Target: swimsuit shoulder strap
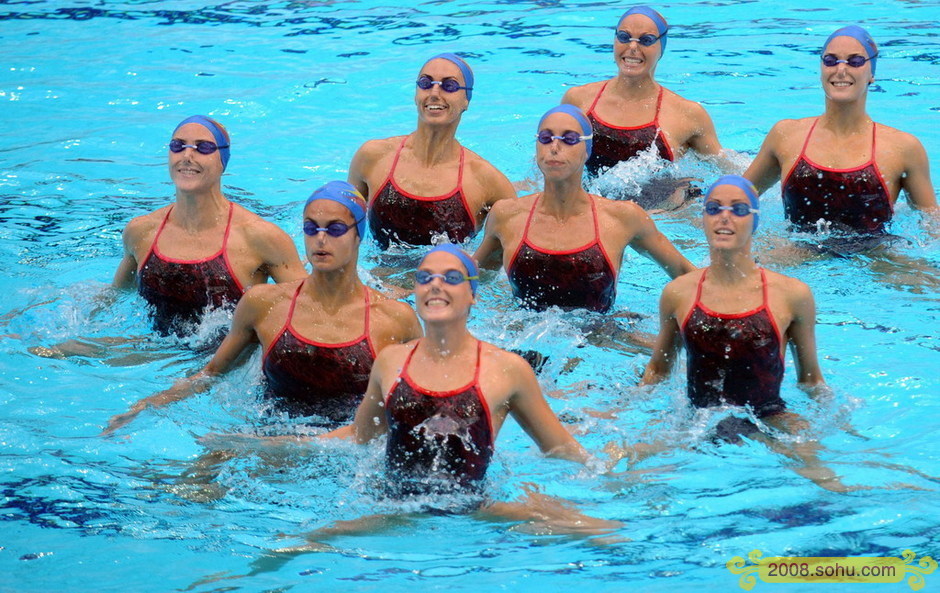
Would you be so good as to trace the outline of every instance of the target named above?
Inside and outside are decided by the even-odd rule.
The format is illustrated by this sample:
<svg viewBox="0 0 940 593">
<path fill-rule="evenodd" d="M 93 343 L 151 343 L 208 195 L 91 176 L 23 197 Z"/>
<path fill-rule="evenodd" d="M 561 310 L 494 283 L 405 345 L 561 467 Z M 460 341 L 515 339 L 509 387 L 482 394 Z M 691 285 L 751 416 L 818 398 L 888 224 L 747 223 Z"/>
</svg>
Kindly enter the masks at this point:
<svg viewBox="0 0 940 593">
<path fill-rule="evenodd" d="M 589 193 L 588 195 L 592 212 L 594 229 L 595 237 L 595 241 L 600 245 L 600 231 L 599 226 L 598 215 L 596 205 L 596 200 L 594 196 Z"/>
<path fill-rule="evenodd" d="M 408 138 L 411 136 L 409 135 L 404 136 L 397 149 L 394 156 L 393 161 L 388 174 L 388 178 L 391 179 L 400 157 L 402 151 Z"/>
<path fill-rule="evenodd" d="M 657 99 L 656 112 L 655 111 L 654 121 L 658 122 L 658 118 L 663 100 L 665 90 L 663 86 L 660 85 Z"/>
<path fill-rule="evenodd" d="M 707 273 L 708 268 L 705 268 L 702 273 L 697 285 L 695 300 L 693 307 L 701 305 L 701 297 L 703 286 Z"/>
<path fill-rule="evenodd" d="M 813 123 L 804 141 L 800 154 L 800 156 L 805 156 L 809 141 L 816 126 L 818 122 L 818 118 L 816 118 Z"/>
<path fill-rule="evenodd" d="M 587 109 L 587 114 L 590 114 L 594 111 L 595 107 L 599 100 L 603 92 L 606 88 L 610 81 L 605 81 L 600 90 L 596 95 L 588 110 Z"/>
<path fill-rule="evenodd" d="M 765 269 L 761 267 L 760 271 L 762 286 L 762 292 L 763 298 L 762 307 L 769 311 L 769 289 Z"/>
<path fill-rule="evenodd" d="M 154 252 L 158 251 L 157 246 L 158 241 L 168 221 L 170 215 L 174 207 L 173 205 L 170 205 L 165 216 L 163 218 L 155 234 L 150 248 L 150 252 Z"/>
<path fill-rule="evenodd" d="M 229 209 L 227 222 L 226 227 L 224 233 L 222 247 L 223 253 L 226 249 L 227 243 L 230 235 L 231 225 L 233 217 L 234 209 L 234 203 L 229 200 Z"/>
<path fill-rule="evenodd" d="M 458 188 L 462 188 L 462 181 L 464 169 L 465 159 L 465 155 L 466 149 L 462 146 L 461 146 L 459 162 L 458 179 Z"/>
<path fill-rule="evenodd" d="M 285 323 L 285 328 L 290 327 L 293 315 L 298 298 L 301 290 L 303 286 L 306 281 L 306 279 L 299 283 L 298 287 L 296 288 L 292 297 L 288 312 Z"/>
<path fill-rule="evenodd" d="M 475 385 L 479 386 L 479 382 L 481 369 L 481 361 L 482 341 L 478 339 L 477 343 L 476 364 L 474 377 L 473 381 Z"/>
<path fill-rule="evenodd" d="M 526 221 L 523 232 L 522 241 L 523 243 L 527 240 L 530 224 L 532 219 L 539 200 L 542 196 L 541 192 L 534 200 L 533 205 L 528 213 Z"/>
</svg>

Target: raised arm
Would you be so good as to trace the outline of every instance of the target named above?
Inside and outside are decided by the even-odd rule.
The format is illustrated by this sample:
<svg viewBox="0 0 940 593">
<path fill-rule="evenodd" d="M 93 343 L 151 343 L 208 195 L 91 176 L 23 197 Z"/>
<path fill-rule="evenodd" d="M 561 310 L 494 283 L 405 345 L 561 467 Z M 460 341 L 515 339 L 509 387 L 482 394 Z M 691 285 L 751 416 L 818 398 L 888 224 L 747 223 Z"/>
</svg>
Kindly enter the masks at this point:
<svg viewBox="0 0 940 593">
<path fill-rule="evenodd" d="M 782 133 L 780 129 L 784 122 L 778 122 L 767 135 L 761 147 L 759 152 L 743 175 L 754 184 L 759 194 L 763 193 L 781 178 L 781 166 L 778 154 L 778 147 Z"/>
<path fill-rule="evenodd" d="M 629 216 L 631 224 L 635 225 L 636 231 L 629 246 L 639 253 L 653 259 L 668 273 L 671 279 L 694 270 L 695 266 L 677 250 L 673 244 L 658 229 L 653 221 L 643 209 L 631 202 L 626 202 L 622 205 L 629 207 L 632 212 Z"/>
<path fill-rule="evenodd" d="M 702 156 L 712 156 L 719 155 L 722 151 L 722 147 L 719 141 L 714 123 L 707 111 L 700 105 L 691 101 L 690 114 L 691 120 L 695 122 L 695 129 L 693 134 L 689 139 L 687 143 L 689 147 Z"/>
<path fill-rule="evenodd" d="M 368 201 L 370 189 L 368 181 L 370 173 L 374 170 L 378 161 L 384 152 L 385 141 L 381 140 L 370 140 L 361 145 L 354 155 L 350 163 L 347 181 L 357 189 Z"/>
<path fill-rule="evenodd" d="M 797 380 L 800 387 L 811 392 L 813 387 L 825 383 L 818 361 L 815 335 L 816 315 L 816 309 L 813 295 L 808 286 L 801 282 L 788 278 L 787 299 L 792 311 L 792 320 L 787 330 L 787 338 L 794 356 L 797 374 Z"/>
<path fill-rule="evenodd" d="M 497 270 L 502 266 L 503 256 L 503 248 L 500 236 L 500 229 L 505 213 L 505 203 L 496 203 L 486 220 L 484 228 L 484 238 L 474 254 L 473 257 L 481 268 L 493 270 Z"/>
<path fill-rule="evenodd" d="M 905 165 L 903 174 L 901 178 L 901 187 L 906 192 L 910 205 L 914 208 L 922 211 L 936 221 L 940 221 L 940 211 L 930 177 L 928 156 L 922 144 L 914 136 L 908 136 L 907 146 L 901 151 L 905 156 Z"/>
<path fill-rule="evenodd" d="M 264 262 L 263 266 L 268 275 L 278 283 L 304 279 L 307 275 L 301 262 L 295 245 L 288 235 L 278 226 L 267 221 L 262 221 L 253 239 L 254 246 L 262 256 Z"/>
<path fill-rule="evenodd" d="M 236 309 L 230 331 L 209 363 L 197 373 L 178 381 L 170 388 L 138 401 L 126 412 L 112 417 L 102 434 L 109 434 L 131 422 L 143 411 L 151 407 L 161 407 L 208 390 L 216 378 L 230 370 L 241 359 L 243 354 L 257 339 L 254 328 L 259 316 L 270 307 L 268 300 L 257 298 L 258 288 L 251 288 L 240 300 Z"/>
<path fill-rule="evenodd" d="M 515 378 L 515 392 L 509 401 L 510 413 L 523 429 L 536 443 L 545 455 L 584 463 L 589 459 L 589 455 L 560 422 L 545 400 L 533 370 L 525 360 L 518 356 L 506 353 L 510 358 L 509 375 Z"/>
<path fill-rule="evenodd" d="M 680 328 L 676 316 L 676 309 L 679 298 L 679 292 L 674 281 L 665 287 L 661 296 L 659 305 L 660 329 L 654 347 L 653 353 L 641 380 L 641 385 L 656 384 L 668 377 L 680 350 L 681 342 Z"/>
<path fill-rule="evenodd" d="M 374 362 L 366 392 L 363 400 L 358 407 L 351 427 L 344 427 L 330 433 L 325 436 L 341 438 L 350 438 L 359 444 L 364 444 L 387 432 L 387 422 L 385 410 L 384 393 L 382 387 L 382 377 L 389 372 L 395 372 L 390 361 L 390 354 L 399 350 L 405 346 L 389 346 L 381 351 Z"/>
</svg>

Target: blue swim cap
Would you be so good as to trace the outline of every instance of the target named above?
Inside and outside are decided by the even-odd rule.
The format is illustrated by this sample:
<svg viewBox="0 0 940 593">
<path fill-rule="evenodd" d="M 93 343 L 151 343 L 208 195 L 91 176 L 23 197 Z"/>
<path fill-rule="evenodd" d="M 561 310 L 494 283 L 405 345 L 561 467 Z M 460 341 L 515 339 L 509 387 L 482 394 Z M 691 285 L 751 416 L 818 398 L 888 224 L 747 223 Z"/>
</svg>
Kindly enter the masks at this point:
<svg viewBox="0 0 940 593">
<path fill-rule="evenodd" d="M 187 118 L 178 124 L 174 130 L 173 135 L 181 127 L 189 123 L 197 123 L 207 128 L 212 134 L 216 144 L 219 148 L 221 162 L 224 172 L 230 157 L 230 141 L 227 132 L 221 124 L 203 115 L 195 115 Z"/>
<path fill-rule="evenodd" d="M 871 63 L 872 73 L 873 77 L 875 73 L 878 52 L 875 42 L 865 29 L 857 25 L 850 25 L 841 28 L 832 33 L 823 45 L 822 52 L 825 53 L 826 49 L 833 39 L 840 36 L 846 36 L 856 39 L 864 48 Z"/>
<path fill-rule="evenodd" d="M 631 8 L 624 13 L 618 22 L 618 29 L 625 18 L 633 14 L 640 14 L 647 17 L 652 20 L 657 28 L 658 34 L 661 38 L 659 40 L 661 44 L 661 55 L 664 53 L 667 41 L 668 25 L 660 13 L 645 5 L 639 5 Z"/>
<path fill-rule="evenodd" d="M 419 265 L 432 253 L 443 251 L 456 257 L 463 263 L 466 269 L 469 280 L 472 293 L 475 296 L 479 282 L 478 278 L 479 276 L 478 268 L 472 258 L 465 252 L 451 243 L 444 243 L 431 248 L 422 259 Z"/>
<path fill-rule="evenodd" d="M 759 210 L 759 200 L 756 188 L 749 180 L 739 175 L 724 175 L 714 182 L 708 189 L 705 195 L 706 202 L 712 193 L 717 187 L 728 185 L 736 187 L 744 191 L 750 203 L 751 208 L 755 210 Z M 752 231 L 757 231 L 759 220 L 759 215 L 756 211 L 754 214 Z"/>
<path fill-rule="evenodd" d="M 327 183 L 313 192 L 304 205 L 304 209 L 312 202 L 323 199 L 334 201 L 346 207 L 353 215 L 360 239 L 365 238 L 366 226 L 366 201 L 355 187 L 345 181 L 336 180 Z"/>
<path fill-rule="evenodd" d="M 554 113 L 565 113 L 577 120 L 582 129 L 582 136 L 593 136 L 593 129 L 591 123 L 579 108 L 569 104 L 562 104 L 548 110 L 539 120 L 538 129 L 541 130 L 542 125 L 547 117 Z M 588 139 L 584 141 L 586 147 L 587 155 L 589 158 L 592 152 L 593 139 Z"/>
<path fill-rule="evenodd" d="M 442 53 L 432 57 L 425 62 L 425 64 L 435 59 L 444 59 L 449 61 L 456 65 L 460 70 L 465 80 L 464 85 L 467 99 L 469 103 L 472 96 L 472 90 L 474 83 L 474 75 L 469 65 L 460 57 L 453 53 Z"/>
</svg>

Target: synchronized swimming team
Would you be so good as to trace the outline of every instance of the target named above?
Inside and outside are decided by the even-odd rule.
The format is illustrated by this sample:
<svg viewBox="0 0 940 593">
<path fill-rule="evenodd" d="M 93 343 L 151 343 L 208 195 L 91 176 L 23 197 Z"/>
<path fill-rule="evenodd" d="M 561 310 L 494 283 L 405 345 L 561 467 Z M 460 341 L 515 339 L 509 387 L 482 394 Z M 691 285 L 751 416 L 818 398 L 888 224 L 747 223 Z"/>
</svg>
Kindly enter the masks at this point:
<svg viewBox="0 0 940 593">
<path fill-rule="evenodd" d="M 750 250 L 760 217 L 759 195 L 780 179 L 786 216 L 797 230 L 840 231 L 866 241 L 886 237 L 901 189 L 926 218 L 939 219 L 925 151 L 914 136 L 871 121 L 864 108 L 878 57 L 877 45 L 860 26 L 837 29 L 823 46 L 820 71 L 826 106 L 822 116 L 776 123 L 745 175 L 725 174 L 705 191 L 702 219 L 710 256 L 710 267 L 698 270 L 662 235 L 644 208 L 664 206 L 662 196 L 637 202 L 585 192 L 584 182 L 646 151 L 672 161 L 691 150 L 727 169 L 712 120 L 702 107 L 664 88 L 653 76 L 670 34 L 665 18 L 646 5 L 628 9 L 618 23 L 612 48 L 618 73 L 611 79 L 573 88 L 537 122 L 535 159 L 545 181 L 542 191 L 520 198 L 502 172 L 455 140 L 456 130 L 473 94 L 474 78 L 469 64 L 452 53 L 435 55 L 419 69 L 415 97 L 419 124 L 410 135 L 365 142 L 352 157 L 347 181 L 329 181 L 310 196 L 303 209 L 304 249 L 313 271 L 306 275 L 289 237 L 282 230 L 226 199 L 220 186 L 231 148 L 228 134 L 220 123 L 200 115 L 187 118 L 174 130 L 169 146 L 169 170 L 177 191 L 175 203 L 129 222 L 124 233 L 125 255 L 114 278 L 115 287 L 135 287 L 154 312 L 154 326 L 159 333 L 187 333 L 209 308 L 234 307 L 232 327 L 204 369 L 112 418 L 105 432 L 119 429 L 147 407 L 164 405 L 209 388 L 214 378 L 230 370 L 254 344 L 260 344 L 267 396 L 289 414 L 305 417 L 334 436 L 365 442 L 387 432 L 387 460 L 403 495 L 428 490 L 429 478 L 460 489 L 477 489 L 485 475 L 500 425 L 511 414 L 546 454 L 586 462 L 588 454 L 563 427 L 542 396 L 534 371 L 523 358 L 473 337 L 465 326 L 480 286 L 478 267 L 505 269 L 515 299 L 521 306 L 539 311 L 552 307 L 610 313 L 626 247 L 653 258 L 671 278 L 660 300 L 660 331 L 642 383 L 657 383 L 669 374 L 683 345 L 686 353 L 688 395 L 692 407 L 741 406 L 753 415 L 720 424 L 717 437 L 735 442 L 744 437 L 773 442 L 764 426 L 791 433 L 805 426 L 780 397 L 786 346 L 793 347 L 798 384 L 813 395 L 826 389 L 816 354 L 814 295 L 804 283 L 758 266 Z M 382 250 L 393 244 L 431 246 L 443 235 L 456 244 L 470 240 L 483 228 L 483 237 L 473 257 L 447 241 L 422 252 L 414 274 L 416 311 L 364 285 L 356 272 L 360 245 L 369 233 Z M 844 489 L 838 478 L 817 464 L 812 446 L 786 453 L 804 462 L 800 472 L 828 489 Z M 665 202 L 688 201 L 696 192 L 685 189 Z M 653 444 L 633 454 L 656 452 Z"/>
</svg>

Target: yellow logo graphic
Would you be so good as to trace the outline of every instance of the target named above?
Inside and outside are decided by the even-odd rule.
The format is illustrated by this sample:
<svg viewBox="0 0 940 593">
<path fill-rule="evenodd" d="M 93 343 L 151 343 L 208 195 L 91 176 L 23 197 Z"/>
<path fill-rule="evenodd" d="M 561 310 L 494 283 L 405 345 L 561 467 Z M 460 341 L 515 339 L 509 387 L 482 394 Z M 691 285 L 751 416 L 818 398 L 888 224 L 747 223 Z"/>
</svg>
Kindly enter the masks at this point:
<svg viewBox="0 0 940 593">
<path fill-rule="evenodd" d="M 916 562 L 916 554 L 910 550 L 905 550 L 901 558 L 889 557 L 764 557 L 760 550 L 754 550 L 748 554 L 749 566 L 745 559 L 739 556 L 733 558 L 725 565 L 730 572 L 740 575 L 739 586 L 748 592 L 757 584 L 757 578 L 767 583 L 899 583 L 908 575 L 907 584 L 916 592 L 925 586 L 925 576 L 937 570 L 937 561 L 926 555 Z"/>
</svg>

